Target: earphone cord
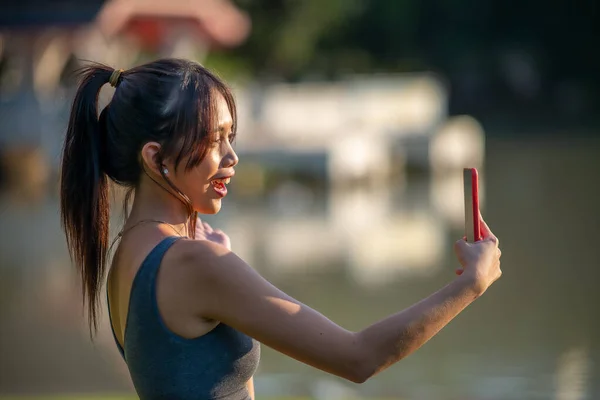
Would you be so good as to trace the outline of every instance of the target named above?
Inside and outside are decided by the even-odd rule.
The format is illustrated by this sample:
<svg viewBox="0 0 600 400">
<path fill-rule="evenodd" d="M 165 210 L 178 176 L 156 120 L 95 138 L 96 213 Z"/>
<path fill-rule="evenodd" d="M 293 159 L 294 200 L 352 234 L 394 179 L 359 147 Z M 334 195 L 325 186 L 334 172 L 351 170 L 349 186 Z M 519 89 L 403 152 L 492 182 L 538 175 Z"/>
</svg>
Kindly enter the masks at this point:
<svg viewBox="0 0 600 400">
<path fill-rule="evenodd" d="M 184 235 L 179 231 L 171 224 L 167 222 L 162 220 L 152 219 L 142 219 L 126 229 L 122 229 L 117 235 L 111 244 L 109 248 L 108 253 L 110 254 L 114 245 L 124 234 L 132 229 L 137 226 L 143 223 L 152 222 L 165 224 L 171 227 L 178 235 L 183 237 Z M 171 195 L 174 194 L 166 188 L 149 174 L 144 166 L 142 166 L 143 172 L 155 183 L 161 188 Z M 189 211 L 190 207 L 189 200 L 186 198 L 185 200 L 175 195 L 185 206 Z M 162 174 L 161 174 L 166 181 L 176 190 L 179 196 L 185 196 L 170 183 L 168 179 Z"/>
</svg>

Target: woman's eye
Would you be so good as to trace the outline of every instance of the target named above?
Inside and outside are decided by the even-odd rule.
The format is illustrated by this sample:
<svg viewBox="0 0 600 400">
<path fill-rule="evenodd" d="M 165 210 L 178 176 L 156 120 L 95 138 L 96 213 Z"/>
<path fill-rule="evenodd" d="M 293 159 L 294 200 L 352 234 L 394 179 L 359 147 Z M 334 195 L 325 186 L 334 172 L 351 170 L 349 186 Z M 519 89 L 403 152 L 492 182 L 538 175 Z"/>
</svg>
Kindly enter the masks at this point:
<svg viewBox="0 0 600 400">
<path fill-rule="evenodd" d="M 233 133 L 232 133 L 228 135 L 227 136 L 223 134 L 223 135 L 216 136 L 212 141 L 213 144 L 216 145 L 223 143 L 227 139 L 230 144 L 233 143 L 236 137 L 237 136 Z"/>
</svg>

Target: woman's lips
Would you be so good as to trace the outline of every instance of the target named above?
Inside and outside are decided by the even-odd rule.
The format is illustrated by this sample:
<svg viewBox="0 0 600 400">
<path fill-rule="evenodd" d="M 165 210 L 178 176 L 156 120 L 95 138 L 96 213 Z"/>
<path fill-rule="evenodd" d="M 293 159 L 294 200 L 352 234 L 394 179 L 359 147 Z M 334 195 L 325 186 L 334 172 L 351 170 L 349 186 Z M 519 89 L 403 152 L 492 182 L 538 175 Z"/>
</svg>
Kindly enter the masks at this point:
<svg viewBox="0 0 600 400">
<path fill-rule="evenodd" d="M 211 181 L 211 185 L 219 197 L 223 197 L 226 196 L 227 192 L 226 184 L 230 183 L 230 178 L 228 177 L 226 178 L 216 179 Z"/>
</svg>

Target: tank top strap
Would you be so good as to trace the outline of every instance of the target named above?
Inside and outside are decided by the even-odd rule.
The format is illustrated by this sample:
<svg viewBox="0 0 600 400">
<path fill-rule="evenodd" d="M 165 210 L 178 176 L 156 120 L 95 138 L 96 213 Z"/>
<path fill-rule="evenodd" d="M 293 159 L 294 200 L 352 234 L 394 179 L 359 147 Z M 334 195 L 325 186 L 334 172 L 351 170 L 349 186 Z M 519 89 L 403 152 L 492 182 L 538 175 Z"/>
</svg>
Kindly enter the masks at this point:
<svg viewBox="0 0 600 400">
<path fill-rule="evenodd" d="M 177 236 L 171 236 L 165 238 L 154 247 L 146 257 L 137 272 L 132 284 L 130 292 L 130 305 L 134 299 L 141 296 L 144 302 L 154 297 L 156 286 L 156 279 L 161 262 L 167 250 L 181 237 Z"/>
<path fill-rule="evenodd" d="M 177 240 L 182 238 L 178 236 L 170 236 L 165 238 L 154 247 L 146 257 L 140 266 L 135 276 L 131 287 L 125 328 L 124 339 L 126 342 L 127 334 L 127 329 L 132 325 L 137 326 L 142 325 L 148 327 L 149 324 L 160 323 L 156 298 L 156 279 L 161 262 L 166 252 Z M 125 350 L 120 344 L 117 338 L 113 327 L 107 289 L 107 300 L 109 319 L 112 333 L 119 351 L 124 359 L 126 359 Z"/>
</svg>

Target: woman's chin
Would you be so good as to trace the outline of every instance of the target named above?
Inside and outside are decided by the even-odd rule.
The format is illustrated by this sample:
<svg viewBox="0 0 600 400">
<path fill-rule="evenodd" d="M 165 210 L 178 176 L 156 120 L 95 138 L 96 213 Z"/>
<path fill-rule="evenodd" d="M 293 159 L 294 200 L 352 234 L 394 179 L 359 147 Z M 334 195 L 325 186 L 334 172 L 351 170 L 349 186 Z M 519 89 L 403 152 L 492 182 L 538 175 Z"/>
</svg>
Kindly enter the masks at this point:
<svg viewBox="0 0 600 400">
<path fill-rule="evenodd" d="M 197 208 L 198 213 L 208 215 L 217 214 L 220 210 L 222 206 L 222 202 L 221 199 L 211 199 L 210 201 Z"/>
</svg>

